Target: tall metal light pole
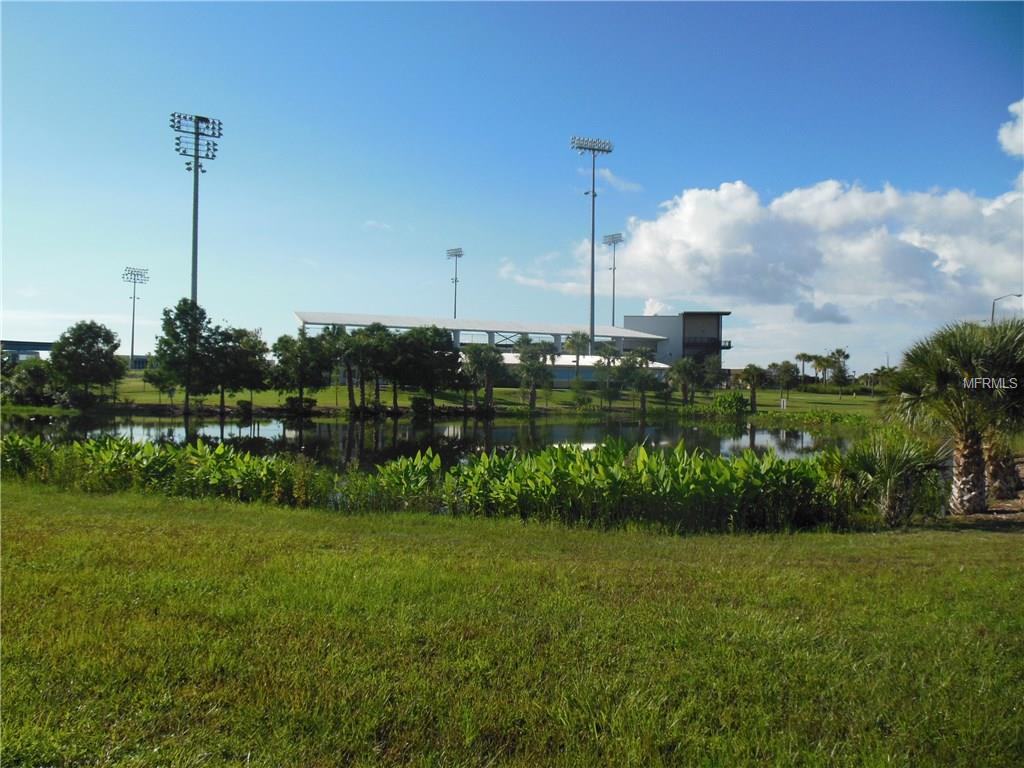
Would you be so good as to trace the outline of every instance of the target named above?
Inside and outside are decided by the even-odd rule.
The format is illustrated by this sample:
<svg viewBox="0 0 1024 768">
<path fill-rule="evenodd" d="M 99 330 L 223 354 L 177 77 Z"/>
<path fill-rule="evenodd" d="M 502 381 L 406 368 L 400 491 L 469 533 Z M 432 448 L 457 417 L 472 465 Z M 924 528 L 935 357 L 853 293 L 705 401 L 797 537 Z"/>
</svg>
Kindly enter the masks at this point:
<svg viewBox="0 0 1024 768">
<path fill-rule="evenodd" d="M 616 272 L 616 250 L 617 244 L 623 242 L 623 237 L 621 233 L 613 233 L 615 234 L 605 235 L 603 239 L 603 244 L 613 246 L 613 262 L 610 268 L 612 272 L 612 314 L 611 325 L 615 326 L 616 315 L 615 308 Z"/>
<path fill-rule="evenodd" d="M 457 318 L 457 288 L 459 280 L 458 277 L 458 265 L 459 261 L 464 255 L 462 247 L 447 249 L 447 259 L 455 261 L 455 274 L 452 280 L 454 288 L 453 318 Z"/>
<path fill-rule="evenodd" d="M 590 295 L 590 334 L 589 353 L 593 355 L 594 345 L 595 323 L 595 214 L 596 192 L 596 154 L 605 154 L 613 152 L 612 141 L 574 136 L 571 139 L 571 148 L 578 151 L 582 155 L 589 151 L 592 156 L 592 187 L 590 192 L 585 193 L 591 195 L 591 234 L 590 238 L 591 254 Z"/>
<path fill-rule="evenodd" d="M 992 308 L 990 322 L 991 325 L 994 325 L 994 320 L 995 306 L 997 301 L 1007 298 L 1012 297 L 1021 298 L 1023 294 L 1017 293 L 1011 293 L 995 298 L 992 303 Z"/>
<path fill-rule="evenodd" d="M 198 220 L 199 174 L 207 172 L 201 160 L 214 160 L 219 146 L 213 139 L 223 137 L 222 121 L 203 116 L 173 112 L 170 119 L 170 128 L 183 135 L 175 136 L 175 148 L 178 154 L 190 158 L 186 165 L 186 169 L 193 173 L 193 220 L 192 243 L 191 298 L 193 305 L 197 304 L 198 236 Z"/>
<path fill-rule="evenodd" d="M 137 285 L 147 283 L 149 279 L 147 268 L 137 268 L 129 266 L 125 268 L 122 277 L 123 281 L 133 284 L 130 354 L 129 370 L 134 369 L 134 345 L 135 323 L 135 313 L 137 294 Z"/>
</svg>

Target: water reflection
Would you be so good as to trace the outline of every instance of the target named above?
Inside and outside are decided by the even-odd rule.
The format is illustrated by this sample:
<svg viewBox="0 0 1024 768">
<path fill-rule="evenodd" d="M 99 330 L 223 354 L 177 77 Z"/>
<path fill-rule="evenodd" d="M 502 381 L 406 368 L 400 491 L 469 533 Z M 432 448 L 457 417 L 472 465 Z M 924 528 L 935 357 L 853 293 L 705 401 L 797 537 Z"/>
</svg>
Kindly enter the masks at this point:
<svg viewBox="0 0 1024 768">
<path fill-rule="evenodd" d="M 117 416 L 104 418 L 74 417 L 8 417 L 2 428 L 62 441 L 110 435 L 127 437 L 133 441 L 178 442 L 200 438 L 207 442 L 223 442 L 254 453 L 301 452 L 329 465 L 357 464 L 366 467 L 431 448 L 447 463 L 453 463 L 469 453 L 514 447 L 521 450 L 536 450 L 552 444 L 578 444 L 588 448 L 610 437 L 670 450 L 682 441 L 688 449 L 699 448 L 713 455 L 734 455 L 748 448 L 760 454 L 771 448 L 782 457 L 805 456 L 834 446 L 844 451 L 852 441 L 849 436 L 819 435 L 807 431 L 757 428 L 747 424 L 682 424 L 675 420 L 603 419 L 572 420 L 552 419 L 488 422 L 466 419 L 451 421 L 422 421 L 386 419 L 342 421 L 268 420 L 237 422 L 200 421 L 177 418 L 133 418 Z"/>
</svg>

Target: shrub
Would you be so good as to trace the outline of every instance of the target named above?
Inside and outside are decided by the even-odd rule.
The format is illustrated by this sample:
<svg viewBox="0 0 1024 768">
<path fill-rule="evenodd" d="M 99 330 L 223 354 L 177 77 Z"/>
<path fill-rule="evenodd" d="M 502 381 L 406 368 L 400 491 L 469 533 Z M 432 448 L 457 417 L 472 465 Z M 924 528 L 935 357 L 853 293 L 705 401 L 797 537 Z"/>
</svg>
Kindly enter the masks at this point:
<svg viewBox="0 0 1024 768">
<path fill-rule="evenodd" d="M 725 416 L 734 416 L 738 417 L 748 412 L 750 408 L 750 400 L 739 392 L 734 391 L 716 392 L 710 407 L 713 413 Z"/>
<path fill-rule="evenodd" d="M 652 451 L 612 440 L 587 451 L 578 445 L 552 446 L 531 455 L 513 451 L 472 456 L 448 470 L 431 450 L 378 466 L 374 475 L 350 471 L 340 476 L 302 456 L 253 456 L 223 444 L 213 448 L 199 441 L 181 447 L 107 438 L 57 446 L 11 433 L 0 439 L 0 455 L 5 476 L 16 476 L 82 490 L 105 492 L 128 489 L 196 498 L 211 497 L 369 512 L 405 509 L 461 515 L 506 516 L 609 528 L 639 521 L 670 531 L 781 531 L 828 526 L 841 529 L 868 510 L 890 524 L 900 524 L 914 514 L 938 510 L 944 493 L 937 467 L 938 455 L 903 435 L 879 434 L 844 457 L 834 452 L 810 459 L 783 460 L 771 452 L 761 456 L 749 451 L 735 457 L 711 456 L 679 446 L 671 451 Z"/>
<path fill-rule="evenodd" d="M 569 388 L 572 394 L 574 405 L 578 408 L 584 408 L 588 406 L 592 403 L 592 396 L 587 392 L 588 388 L 587 383 L 580 379 L 573 379 L 570 383 Z"/>
<path fill-rule="evenodd" d="M 48 405 L 53 403 L 53 394 L 51 384 L 51 370 L 47 362 L 37 358 L 30 358 L 18 363 L 8 377 L 3 379 L 0 389 L 2 393 L 3 401 L 18 405 Z"/>
<path fill-rule="evenodd" d="M 892 527 L 907 524 L 914 515 L 932 516 L 944 510 L 949 491 L 940 471 L 948 459 L 948 451 L 932 449 L 895 427 L 877 431 L 855 445 L 845 456 L 832 451 L 822 459 L 832 486 L 835 505 L 846 506 L 851 514 L 872 511 L 883 524 Z"/>
<path fill-rule="evenodd" d="M 431 405 L 429 397 L 419 396 L 415 396 L 411 398 L 411 409 L 414 415 L 419 416 L 425 416 L 430 414 L 431 410 Z"/>
<path fill-rule="evenodd" d="M 290 396 L 285 399 L 285 408 L 289 413 L 296 414 L 306 414 L 311 413 L 314 409 L 317 401 L 313 398 Z"/>
</svg>

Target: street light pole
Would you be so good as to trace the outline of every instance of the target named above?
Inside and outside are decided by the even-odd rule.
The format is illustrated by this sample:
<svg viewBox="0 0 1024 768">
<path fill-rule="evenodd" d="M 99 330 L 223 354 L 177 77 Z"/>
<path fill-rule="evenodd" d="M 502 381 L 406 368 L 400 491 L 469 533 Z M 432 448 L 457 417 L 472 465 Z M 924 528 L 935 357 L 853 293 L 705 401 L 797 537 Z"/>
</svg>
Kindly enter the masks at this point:
<svg viewBox="0 0 1024 768">
<path fill-rule="evenodd" d="M 1011 293 L 995 298 L 992 302 L 992 307 L 990 320 L 990 324 L 994 326 L 994 320 L 995 306 L 998 301 L 1007 298 L 1012 297 L 1021 298 L 1023 294 L 1019 293 Z"/>
<path fill-rule="evenodd" d="M 613 262 L 610 270 L 612 273 L 612 315 L 611 324 L 614 328 L 616 317 L 615 305 L 616 283 L 616 250 L 617 244 L 623 242 L 623 237 L 621 233 L 612 234 L 604 236 L 603 241 L 604 245 L 611 245 L 613 248 Z"/>
<path fill-rule="evenodd" d="M 130 349 L 129 370 L 132 370 L 134 366 L 134 346 L 135 324 L 135 316 L 137 293 L 137 285 L 147 283 L 149 279 L 148 274 L 148 269 L 144 268 L 126 267 L 122 276 L 122 280 L 133 284 L 132 307 L 131 336 Z"/>
<path fill-rule="evenodd" d="M 455 264 L 455 273 L 452 281 L 454 288 L 453 319 L 457 319 L 457 288 L 459 280 L 458 277 L 458 265 L 459 261 L 463 256 L 463 248 L 456 248 L 448 249 L 446 253 L 449 260 L 454 260 Z"/>
<path fill-rule="evenodd" d="M 595 230 L 596 208 L 596 154 L 610 154 L 614 148 L 611 141 L 573 136 L 570 143 L 571 148 L 577 150 L 581 155 L 589 151 L 592 156 L 592 186 L 590 192 L 585 193 L 591 195 L 591 234 L 590 238 L 591 258 L 590 283 L 590 319 L 589 328 L 590 334 L 589 353 L 593 355 L 595 328 Z"/>
</svg>

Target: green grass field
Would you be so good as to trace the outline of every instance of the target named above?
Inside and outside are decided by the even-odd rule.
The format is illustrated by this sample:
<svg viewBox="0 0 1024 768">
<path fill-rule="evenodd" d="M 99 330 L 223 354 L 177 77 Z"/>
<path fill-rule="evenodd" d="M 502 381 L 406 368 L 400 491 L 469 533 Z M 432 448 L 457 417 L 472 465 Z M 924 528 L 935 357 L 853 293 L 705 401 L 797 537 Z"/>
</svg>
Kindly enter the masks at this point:
<svg viewBox="0 0 1024 768">
<path fill-rule="evenodd" d="M 1024 758 L 1024 528 L 956 525 L 902 533 L 668 537 L 638 531 L 609 533 L 499 520 L 434 518 L 408 513 L 370 517 L 126 495 L 86 496 L 7 481 L 2 497 L 3 765 L 264 766 L 401 765 L 1012 766 Z"/>
<path fill-rule="evenodd" d="M 794 391 L 788 394 L 788 410 L 796 413 L 816 409 L 869 416 L 877 415 L 881 397 L 822 394 Z M 140 372 L 131 372 L 122 381 L 118 388 L 118 400 L 140 404 L 168 403 L 168 399 L 142 380 Z M 572 393 L 564 388 L 538 392 L 538 407 L 556 412 L 577 413 Z M 308 395 L 315 398 L 319 407 L 347 409 L 347 391 L 345 387 L 331 387 Z M 495 405 L 500 410 L 523 408 L 526 403 L 518 388 L 495 388 Z M 253 394 L 254 405 L 259 408 L 282 407 L 288 394 L 270 390 Z M 778 390 L 767 389 L 758 391 L 759 410 L 778 410 L 780 397 Z M 624 392 L 614 406 L 615 411 L 631 412 L 637 409 L 636 396 L 630 392 Z M 440 405 L 462 406 L 462 393 L 441 393 L 435 400 Z M 408 408 L 415 393 L 399 390 L 399 405 Z M 226 396 L 226 403 L 232 408 L 238 399 L 250 399 L 247 391 Z M 659 398 L 649 397 L 650 412 L 658 412 L 665 407 Z M 386 386 L 382 388 L 381 400 L 385 406 L 390 406 L 392 399 L 390 388 Z M 668 407 L 675 409 L 682 404 L 679 394 L 674 392 Z M 206 406 L 217 406 L 220 396 L 211 395 L 204 398 Z M 697 396 L 698 403 L 711 401 L 711 396 L 702 393 Z M 594 402 L 592 409 L 599 413 L 597 392 L 591 392 Z M 367 392 L 368 400 L 373 398 L 372 386 Z M 176 395 L 175 404 L 181 406 L 181 397 Z"/>
</svg>

